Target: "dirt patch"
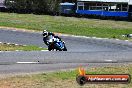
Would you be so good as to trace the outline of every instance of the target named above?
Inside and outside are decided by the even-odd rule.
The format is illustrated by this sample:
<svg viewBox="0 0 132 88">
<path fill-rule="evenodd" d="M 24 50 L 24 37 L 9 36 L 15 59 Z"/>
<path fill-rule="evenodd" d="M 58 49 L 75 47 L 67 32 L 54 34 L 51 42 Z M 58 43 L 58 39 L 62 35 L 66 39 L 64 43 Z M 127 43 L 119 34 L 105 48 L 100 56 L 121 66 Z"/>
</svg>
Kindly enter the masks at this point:
<svg viewBox="0 0 132 88">
<path fill-rule="evenodd" d="M 8 27 L 0 26 L 0 29 L 7 30 L 11 30 L 24 32 L 39 32 L 36 30 L 29 30 L 20 28 Z"/>
</svg>

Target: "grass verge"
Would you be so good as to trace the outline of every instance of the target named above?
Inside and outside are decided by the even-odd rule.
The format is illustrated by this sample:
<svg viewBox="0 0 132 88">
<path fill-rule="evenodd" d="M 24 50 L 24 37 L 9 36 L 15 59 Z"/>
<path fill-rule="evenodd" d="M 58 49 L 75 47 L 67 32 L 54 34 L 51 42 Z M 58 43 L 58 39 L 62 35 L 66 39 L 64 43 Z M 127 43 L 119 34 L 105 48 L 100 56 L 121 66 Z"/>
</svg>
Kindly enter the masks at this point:
<svg viewBox="0 0 132 88">
<path fill-rule="evenodd" d="M 39 46 L 29 45 L 25 46 L 21 45 L 9 44 L 5 44 L 1 43 L 0 46 L 0 51 L 13 51 L 17 50 L 28 51 L 34 51 L 47 50 L 45 48 L 37 47 Z"/>
<path fill-rule="evenodd" d="M 45 29 L 48 29 L 49 31 L 63 33 L 68 34 L 79 35 L 88 36 L 92 37 L 93 36 L 105 38 L 113 38 L 124 39 L 128 39 L 121 36 L 121 35 L 126 34 L 132 34 L 132 27 L 131 22 L 123 21 L 119 21 L 105 20 L 95 19 L 77 18 L 71 17 L 53 16 L 43 15 L 25 14 L 7 13 L 0 13 L 0 26 L 13 27 L 18 28 L 22 28 L 30 30 L 34 30 L 41 31 Z M 131 40 L 130 38 L 129 40 Z"/>
<path fill-rule="evenodd" d="M 77 70 L 73 70 L 75 71 L 67 71 L 51 73 L 46 73 L 31 75 L 23 76 L 19 76 L 3 79 L 0 80 L 0 88 L 83 88 L 81 87 L 77 84 L 75 78 L 76 80 Z M 88 74 L 129 74 L 127 73 L 132 74 L 132 64 L 128 64 L 130 65 L 117 66 L 115 67 L 109 66 L 105 67 L 101 67 L 89 68 L 87 71 Z M 132 86 L 132 82 L 129 84 L 115 84 L 117 83 L 113 84 L 87 84 L 82 87 L 85 88 L 131 88 Z"/>
</svg>

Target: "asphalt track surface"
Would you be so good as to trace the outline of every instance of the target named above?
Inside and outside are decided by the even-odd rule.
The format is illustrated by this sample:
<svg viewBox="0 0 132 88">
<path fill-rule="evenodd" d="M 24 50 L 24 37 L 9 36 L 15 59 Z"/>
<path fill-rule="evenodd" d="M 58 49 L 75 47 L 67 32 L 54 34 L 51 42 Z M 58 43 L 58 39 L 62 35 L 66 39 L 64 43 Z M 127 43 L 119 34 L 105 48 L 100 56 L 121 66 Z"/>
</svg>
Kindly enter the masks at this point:
<svg viewBox="0 0 132 88">
<path fill-rule="evenodd" d="M 17 51 L 7 52 L 9 51 L 4 52 L 0 52 L 0 74 L 12 74 L 31 73 L 39 72 L 54 71 L 63 69 L 67 69 L 76 68 L 80 66 L 80 65 L 83 66 L 94 67 L 101 66 L 106 65 L 104 66 L 111 65 L 116 65 L 130 63 L 132 62 L 132 42 L 118 40 L 108 39 L 98 39 L 90 38 L 78 37 L 61 35 L 61 38 L 66 42 L 66 46 L 68 50 L 67 52 L 51 51 Z M 42 36 L 40 32 L 27 32 L 11 30 L 0 29 L 0 42 L 13 43 L 17 44 L 30 45 L 36 45 L 42 47 L 46 47 L 46 45 L 44 45 L 42 40 Z"/>
</svg>

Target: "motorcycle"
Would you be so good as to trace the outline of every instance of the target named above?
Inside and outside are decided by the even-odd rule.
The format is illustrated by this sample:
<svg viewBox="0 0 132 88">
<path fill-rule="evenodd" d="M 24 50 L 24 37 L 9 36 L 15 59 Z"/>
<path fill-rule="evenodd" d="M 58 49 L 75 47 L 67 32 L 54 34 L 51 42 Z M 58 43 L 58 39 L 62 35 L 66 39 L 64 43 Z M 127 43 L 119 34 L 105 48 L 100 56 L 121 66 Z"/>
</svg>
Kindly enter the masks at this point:
<svg viewBox="0 0 132 88">
<path fill-rule="evenodd" d="M 51 51 L 53 51 L 55 48 L 57 52 L 58 50 L 61 51 L 67 51 L 67 49 L 65 45 L 65 42 L 64 41 L 60 41 L 60 39 L 52 37 L 49 39 L 49 41 L 48 50 Z"/>
</svg>

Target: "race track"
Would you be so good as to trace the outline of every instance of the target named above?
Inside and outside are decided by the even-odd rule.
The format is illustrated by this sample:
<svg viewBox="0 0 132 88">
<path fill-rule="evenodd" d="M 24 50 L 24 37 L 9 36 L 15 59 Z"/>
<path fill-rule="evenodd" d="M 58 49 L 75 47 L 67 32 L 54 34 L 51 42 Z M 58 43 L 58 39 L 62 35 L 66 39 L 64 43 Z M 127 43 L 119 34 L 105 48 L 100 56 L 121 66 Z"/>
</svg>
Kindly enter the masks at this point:
<svg viewBox="0 0 132 88">
<path fill-rule="evenodd" d="M 66 45 L 68 50 L 67 52 L 51 51 L 53 52 L 45 51 L 20 51 L 4 52 L 0 52 L 0 74 L 13 74 L 24 73 L 41 72 L 58 70 L 63 69 L 76 68 L 80 66 L 80 65 L 85 66 L 94 66 L 113 65 L 117 65 L 121 64 L 128 63 L 132 62 L 132 43 L 127 41 L 116 40 L 108 39 L 99 39 L 89 38 L 77 37 L 61 35 L 61 37 L 66 43 Z M 11 30 L 0 29 L 0 42 L 13 43 L 27 45 L 36 45 L 42 47 L 47 47 L 43 44 L 42 37 L 42 36 L 40 32 L 25 32 L 21 31 Z M 27 64 L 22 64 L 22 62 L 27 62 Z M 33 62 L 32 64 L 28 62 Z"/>
</svg>

